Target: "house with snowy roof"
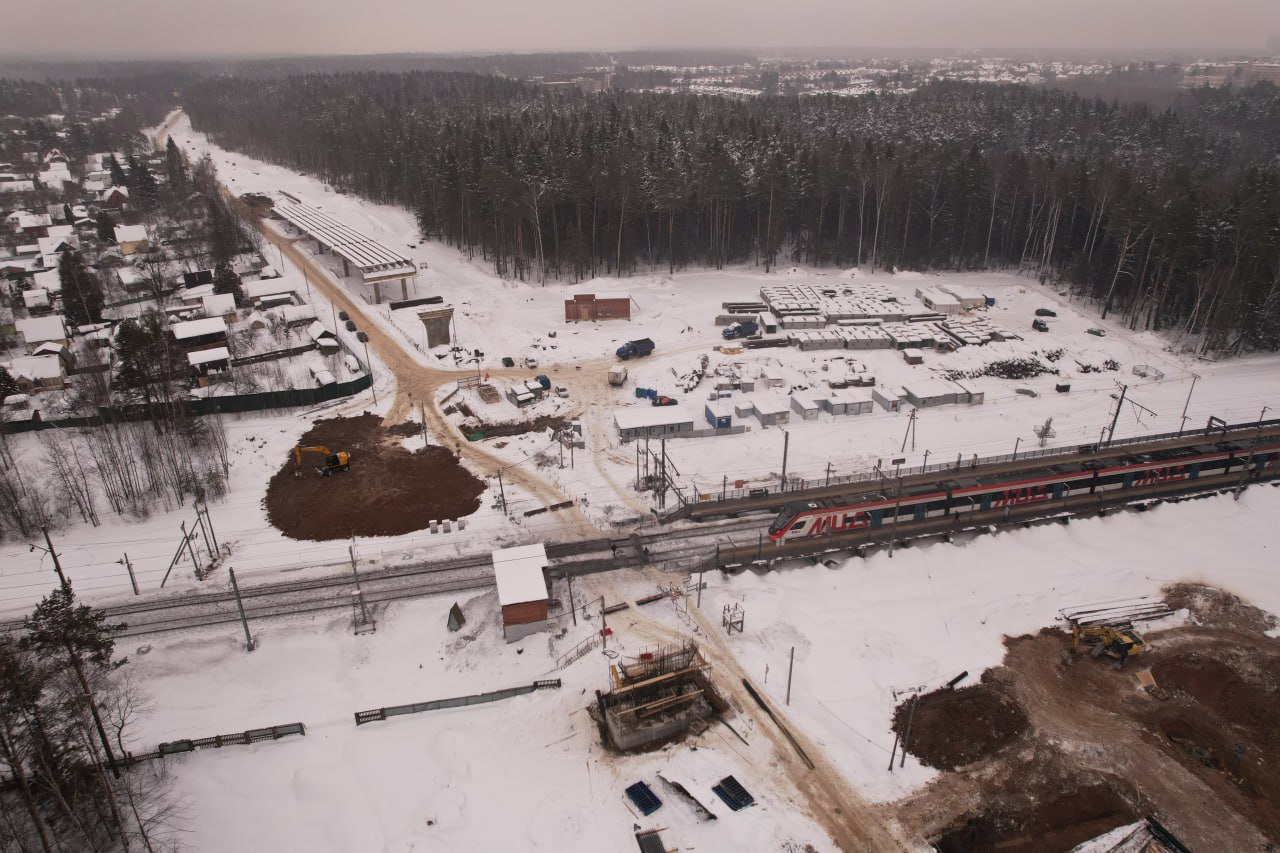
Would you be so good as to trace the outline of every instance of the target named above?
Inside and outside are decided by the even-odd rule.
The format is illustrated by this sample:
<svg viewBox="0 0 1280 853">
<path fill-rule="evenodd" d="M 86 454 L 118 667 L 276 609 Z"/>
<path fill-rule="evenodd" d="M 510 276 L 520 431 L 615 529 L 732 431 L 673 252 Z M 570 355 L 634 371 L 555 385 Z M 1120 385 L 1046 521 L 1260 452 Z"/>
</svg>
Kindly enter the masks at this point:
<svg viewBox="0 0 1280 853">
<path fill-rule="evenodd" d="M 141 225 L 117 225 L 114 230 L 114 236 L 122 255 L 127 256 L 140 253 L 147 253 L 150 249 L 149 237 L 145 227 Z"/>
</svg>

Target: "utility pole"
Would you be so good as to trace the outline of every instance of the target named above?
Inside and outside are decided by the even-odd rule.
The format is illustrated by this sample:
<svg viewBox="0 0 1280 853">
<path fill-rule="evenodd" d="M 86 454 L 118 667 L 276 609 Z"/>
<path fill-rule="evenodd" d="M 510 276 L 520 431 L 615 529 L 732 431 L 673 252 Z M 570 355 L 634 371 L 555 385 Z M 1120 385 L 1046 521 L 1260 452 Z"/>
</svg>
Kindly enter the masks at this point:
<svg viewBox="0 0 1280 853">
<path fill-rule="evenodd" d="M 1188 393 L 1182 414 L 1180 423 L 1179 436 L 1183 432 L 1187 418 L 1187 412 L 1189 407 L 1189 403 L 1197 381 L 1199 376 L 1193 373 L 1191 386 Z"/>
<path fill-rule="evenodd" d="M 371 623 L 360 584 L 357 566 L 357 561 L 354 552 L 354 535 L 353 541 L 349 548 L 349 553 L 355 587 L 356 596 L 359 602 L 361 623 L 363 625 L 367 625 Z M 376 624 L 373 630 L 376 630 Z"/>
<path fill-rule="evenodd" d="M 507 509 L 507 505 L 505 497 L 505 491 L 502 478 L 502 472 L 500 468 L 497 473 L 500 490 L 500 496 L 502 509 L 505 515 Z"/>
<path fill-rule="evenodd" d="M 790 702 L 793 668 L 794 668 L 794 652 L 795 648 L 793 645 L 790 650 L 790 654 L 787 685 L 786 696 L 786 702 L 785 704 L 789 706 Z"/>
<path fill-rule="evenodd" d="M 207 504 L 205 504 L 202 509 L 204 517 L 204 520 L 208 527 L 209 536 L 212 538 L 215 553 L 219 551 L 220 549 L 212 523 Z"/>
<path fill-rule="evenodd" d="M 246 615 L 244 609 L 233 568 L 228 570 L 230 580 L 236 600 L 238 610 L 246 638 L 246 651 L 252 652 L 256 648 L 250 632 Z"/>
<path fill-rule="evenodd" d="M 1121 393 L 1116 406 L 1115 412 L 1110 425 L 1106 442 L 1109 447 L 1114 439 L 1114 433 L 1118 420 L 1127 392 L 1127 385 L 1121 385 Z"/>
<path fill-rule="evenodd" d="M 902 480 L 900 476 L 898 478 L 898 488 L 894 511 L 894 517 L 891 529 L 891 538 L 888 552 L 888 556 L 892 559 L 896 537 L 896 531 L 900 511 L 902 492 Z"/>
<path fill-rule="evenodd" d="M 824 486 L 829 486 L 832 468 L 832 463 L 829 461 L 827 465 Z"/>
<path fill-rule="evenodd" d="M 363 343 L 366 356 L 366 363 L 370 378 L 370 387 L 375 407 L 377 404 L 377 400 L 376 389 L 374 385 L 373 367 L 368 350 L 367 339 L 361 343 Z"/>
<path fill-rule="evenodd" d="M 600 599 L 601 616 L 602 624 L 601 634 L 602 638 L 602 647 L 607 650 L 607 641 L 608 631 L 605 610 L 605 600 L 603 594 Z"/>
<path fill-rule="evenodd" d="M 566 573 L 566 581 L 568 585 L 568 597 L 574 628 L 577 624 L 576 617 L 576 608 L 573 597 L 572 584 L 572 573 Z"/>
<path fill-rule="evenodd" d="M 789 445 L 789 432 L 783 429 L 784 437 L 784 447 L 782 463 L 781 480 L 781 490 L 786 491 L 787 484 L 786 479 L 787 464 Z"/>
<path fill-rule="evenodd" d="M 59 557 L 54 549 L 47 527 L 42 525 L 42 532 L 46 540 L 48 552 L 52 558 L 62 589 L 69 589 L 69 584 L 64 574 L 60 564 Z"/>
<path fill-rule="evenodd" d="M 909 419 L 900 450 L 900 452 L 904 452 L 909 437 L 911 437 L 913 450 L 915 449 L 914 440 L 914 426 L 917 414 L 917 408 L 913 407 L 909 415 Z"/>
<path fill-rule="evenodd" d="M 140 595 L 140 593 L 135 574 L 127 553 L 124 553 L 123 558 L 119 563 L 124 565 L 128 572 L 133 591 L 135 595 Z"/>
<path fill-rule="evenodd" d="M 199 564 L 193 547 L 191 543 L 191 539 L 185 527 L 185 521 L 180 522 L 180 529 L 190 557 L 193 563 L 194 571 L 198 580 L 204 580 L 204 574 Z"/>
</svg>

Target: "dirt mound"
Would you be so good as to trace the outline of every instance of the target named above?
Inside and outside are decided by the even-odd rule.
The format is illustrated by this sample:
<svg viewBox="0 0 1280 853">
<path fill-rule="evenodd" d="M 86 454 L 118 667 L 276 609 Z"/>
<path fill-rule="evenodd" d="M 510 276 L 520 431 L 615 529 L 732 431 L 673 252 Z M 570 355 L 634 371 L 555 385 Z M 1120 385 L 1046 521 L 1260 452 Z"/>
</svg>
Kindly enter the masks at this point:
<svg viewBox="0 0 1280 853">
<path fill-rule="evenodd" d="M 1275 672 L 1280 671 L 1280 658 L 1252 651 L 1249 657 L 1258 659 L 1245 661 L 1230 660 L 1238 656 L 1225 651 L 1214 657 L 1205 652 L 1191 652 L 1175 658 L 1155 661 L 1151 672 L 1164 689 L 1182 691 L 1204 708 L 1226 723 L 1246 729 L 1252 734 L 1266 736 L 1280 730 L 1280 694 L 1277 689 Z"/>
<path fill-rule="evenodd" d="M 1005 853 L 1051 853 L 1070 850 L 1077 845 L 1134 819 L 1133 809 L 1107 785 L 1092 785 L 1086 787 L 1062 791 L 1048 798 L 1036 798 L 1015 803 L 997 803 L 981 815 L 966 817 L 945 831 L 933 844 L 940 853 L 966 853 L 970 851 L 997 849 Z"/>
<path fill-rule="evenodd" d="M 1177 584 L 1167 588 L 1165 600 L 1170 607 L 1176 609 L 1186 608 L 1203 624 L 1232 629 L 1245 633 L 1261 634 L 1278 626 L 1275 616 L 1242 601 L 1238 596 L 1220 589 L 1197 584 Z"/>
<path fill-rule="evenodd" d="M 989 672 L 980 684 L 957 690 L 942 689 L 919 697 L 907 750 L 927 766 L 945 770 L 952 770 L 990 755 L 1016 739 L 1028 728 L 1028 717 L 1003 685 L 989 678 Z M 908 720 L 911 715 L 912 699 L 897 706 L 893 720 L 893 731 L 905 737 Z"/>
<path fill-rule="evenodd" d="M 460 465 L 454 454 L 436 445 L 414 452 L 405 449 L 397 436 L 406 434 L 404 429 L 385 429 L 376 415 L 320 420 L 298 440 L 301 446 L 323 446 L 352 454 L 350 470 L 323 478 L 314 469 L 322 461 L 317 453 L 304 455 L 301 477 L 295 476 L 295 462 L 290 454 L 269 483 L 265 502 L 270 522 L 288 536 L 302 540 L 328 540 L 362 536 L 398 535 L 426 528 L 430 520 L 459 519 L 477 511 L 485 484 Z"/>
</svg>

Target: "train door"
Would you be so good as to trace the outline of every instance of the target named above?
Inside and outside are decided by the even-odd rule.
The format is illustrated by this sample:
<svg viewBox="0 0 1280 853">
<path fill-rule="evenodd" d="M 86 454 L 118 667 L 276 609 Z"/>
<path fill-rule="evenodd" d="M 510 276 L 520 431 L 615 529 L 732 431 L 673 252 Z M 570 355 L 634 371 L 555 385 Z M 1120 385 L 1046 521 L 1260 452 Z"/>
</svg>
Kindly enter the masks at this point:
<svg viewBox="0 0 1280 853">
<path fill-rule="evenodd" d="M 913 512 L 913 520 L 917 521 L 921 521 L 926 518 L 928 505 L 922 502 L 915 506 Z"/>
<path fill-rule="evenodd" d="M 1186 467 L 1187 479 L 1191 480 L 1198 479 L 1201 468 L 1201 463 L 1197 462 Z"/>
<path fill-rule="evenodd" d="M 1128 489 L 1133 486 L 1136 474 L 1134 471 L 1124 472 L 1121 488 Z"/>
<path fill-rule="evenodd" d="M 1051 493 L 1054 500 L 1061 500 L 1066 497 L 1068 490 L 1066 484 L 1062 483 L 1055 483 L 1052 487 Z"/>
<path fill-rule="evenodd" d="M 994 497 L 994 493 L 985 493 L 980 496 L 979 505 L 979 509 L 983 511 L 991 510 Z"/>
<path fill-rule="evenodd" d="M 870 511 L 869 515 L 870 517 L 870 527 L 878 527 L 882 524 L 884 516 L 884 511 L 881 509 L 875 509 Z"/>
</svg>

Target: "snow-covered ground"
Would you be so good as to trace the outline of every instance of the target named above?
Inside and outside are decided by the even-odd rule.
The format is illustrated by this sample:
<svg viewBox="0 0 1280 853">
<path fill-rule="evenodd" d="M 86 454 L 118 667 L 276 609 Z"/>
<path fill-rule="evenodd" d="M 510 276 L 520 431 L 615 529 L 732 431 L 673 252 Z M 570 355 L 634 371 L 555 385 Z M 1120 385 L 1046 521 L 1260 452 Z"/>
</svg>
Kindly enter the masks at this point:
<svg viewBox="0 0 1280 853">
<path fill-rule="evenodd" d="M 258 625 L 259 650 L 245 654 L 235 629 L 158 638 L 128 665 L 153 697 L 155 709 L 138 733 L 138 745 L 297 721 L 307 723 L 307 737 L 188 755 L 175 763 L 179 789 L 190 801 L 191 836 L 206 853 L 252 849 L 628 850 L 632 825 L 668 827 L 667 845 L 711 851 L 781 849 L 784 841 L 834 849 L 782 782 L 791 754 L 770 755 L 762 729 L 773 725 L 750 709 L 733 723 L 752 745 L 748 748 L 717 726 L 697 741 L 641 757 L 606 754 L 584 710 L 597 689 L 607 689 L 609 660 L 599 650 L 558 673 L 564 688 L 474 708 L 432 712 L 354 727 L 354 711 L 522 685 L 549 674 L 555 659 L 599 625 L 561 621 L 567 636 L 535 635 L 511 646 L 502 642 L 494 592 L 461 601 L 469 624 L 457 635 L 445 630 L 450 597 L 396 604 L 380 615 L 379 633 L 355 637 L 343 616 Z M 1260 485 L 1239 498 L 1218 497 L 1072 523 L 1016 530 L 955 545 L 933 544 L 824 565 L 792 565 L 766 574 L 708 575 L 701 608 L 714 618 L 727 603 L 743 606 L 746 631 L 722 640 L 749 677 L 783 709 L 788 654 L 796 648 L 789 717 L 864 796 L 888 801 L 913 790 L 934 775 L 909 759 L 905 768 L 887 772 L 894 691 L 935 688 L 967 669 L 972 680 L 1003 657 L 1002 638 L 1053 625 L 1060 607 L 1157 592 L 1163 583 L 1186 581 L 1217 584 L 1272 612 L 1280 612 L 1271 522 L 1280 510 L 1280 489 Z M 690 629 L 677 604 L 666 601 L 609 616 L 611 650 L 627 657 Z M 633 599 L 656 589 L 652 576 L 612 572 L 575 583 L 575 598 Z M 761 807 L 730 814 L 711 793 L 710 786 L 731 772 L 760 800 Z M 656 773 L 684 783 L 722 818 L 705 825 L 660 786 Z M 621 791 L 639 779 L 647 781 L 667 804 L 648 820 L 632 815 Z"/>
<path fill-rule="evenodd" d="M 699 744 L 625 759 L 602 751 L 583 711 L 595 689 L 607 688 L 607 659 L 596 653 L 560 673 L 565 686 L 497 704 L 414 716 L 354 728 L 353 711 L 519 685 L 547 675 L 556 657 L 592 630 L 581 623 L 555 644 L 542 634 L 509 647 L 501 641 L 493 592 L 462 601 L 469 623 L 460 635 L 445 631 L 448 598 L 398 604 L 381 614 L 378 634 L 353 637 L 344 614 L 255 626 L 261 648 L 246 655 L 231 628 L 159 637 L 128 664 L 154 698 L 154 710 L 138 733 L 138 745 L 302 720 L 308 737 L 200 753 L 175 762 L 180 792 L 190 800 L 191 839 L 201 850 L 629 849 L 632 824 L 669 827 L 668 844 L 707 850 L 779 849 L 788 841 L 831 850 L 831 843 L 778 779 L 789 755 L 772 756 L 748 709 L 747 747 L 716 727 Z M 852 352 L 888 389 L 941 368 L 969 370 L 994 360 L 1063 347 L 1073 390 L 1054 394 L 1052 379 L 971 381 L 986 403 L 919 411 L 912 450 L 906 414 L 882 413 L 789 423 L 787 472 L 811 478 L 872 468 L 878 460 L 904 457 L 912 464 L 1037 446 L 1033 428 L 1052 418 L 1058 445 L 1096 441 L 1115 413 L 1117 381 L 1129 385 L 1115 437 L 1176 430 L 1203 425 L 1210 415 L 1241 423 L 1280 406 L 1280 361 L 1267 355 L 1214 364 L 1190 360 L 1153 334 L 1133 335 L 1033 281 L 1002 273 L 934 276 L 793 269 L 768 275 L 752 267 L 541 286 L 501 280 L 445 245 L 420 242 L 410 213 L 333 192 L 310 178 L 208 146 L 183 120 L 174 136 L 193 155 L 209 150 L 223 179 L 238 192 L 290 193 L 425 264 L 414 287 L 457 306 L 457 339 L 486 353 L 480 369 L 532 355 L 572 394 L 540 406 L 583 418 L 589 447 L 563 469 L 547 435 L 532 434 L 485 445 L 510 462 L 533 465 L 569 497 L 588 498 L 591 516 L 600 523 L 642 515 L 650 497 L 630 492 L 634 449 L 619 443 L 609 415 L 636 404 L 635 385 L 676 394 L 675 379 L 707 354 L 712 367 L 731 360 L 747 372 L 776 366 L 790 385 L 812 384 L 835 351 L 770 350 L 739 355 L 718 353 L 720 302 L 756 298 L 762 284 L 871 281 L 911 294 L 921 284 L 954 283 L 997 297 L 987 316 L 1024 340 L 935 354 L 913 368 L 891 351 Z M 720 640 L 756 683 L 781 702 L 788 650 L 797 648 L 790 717 L 865 796 L 891 800 L 930 778 L 918 765 L 887 774 L 888 720 L 895 690 L 938 685 L 966 668 L 974 676 L 1001 658 L 1000 637 L 1049 625 L 1062 606 L 1158 591 L 1162 583 L 1191 579 L 1222 586 L 1273 612 L 1280 612 L 1270 525 L 1280 509 L 1280 490 L 1263 486 L 1243 493 L 1095 519 L 847 560 L 709 580 L 702 609 L 713 616 L 735 601 L 746 609 L 746 632 Z M 377 363 L 379 406 L 368 395 L 303 412 L 226 418 L 232 461 L 229 495 L 209 510 L 241 583 L 341 570 L 348 543 L 291 542 L 268 525 L 262 503 L 267 483 L 313 417 L 352 409 L 387 410 L 391 379 Z M 53 534 L 65 569 L 84 598 L 99 601 L 128 595 L 127 552 L 146 594 L 154 595 L 193 511 L 188 507 L 140 521 L 111 519 L 101 528 L 72 523 Z M 360 541 L 356 549 L 369 565 L 486 551 L 496 546 L 557 538 L 562 532 L 552 513 L 516 525 L 485 498 L 465 530 Z M 667 450 L 685 480 L 707 491 L 728 480 L 770 483 L 782 472 L 783 434 L 749 419 L 746 435 L 668 441 Z M 702 825 L 676 800 L 645 822 L 630 814 L 621 789 L 643 778 L 663 797 L 658 770 L 685 783 L 716 809 L 709 785 L 731 772 L 756 794 L 762 806 Z M 54 579 L 48 556 L 17 543 L 0 546 L 4 615 L 21 615 L 49 590 Z M 617 614 L 613 649 L 627 656 L 690 629 L 670 603 L 657 603 L 639 615 Z M 622 390 L 574 383 L 573 362 L 608 362 L 618 342 L 645 336 L 659 342 L 654 356 L 629 363 L 631 378 Z M 632 323 L 563 323 L 563 302 L 571 293 L 620 291 L 635 299 Z M 584 579 L 575 596 L 621 600 L 653 592 L 655 576 L 617 573 Z M 373 308 L 375 321 L 412 339 L 416 318 Z M 186 560 L 176 566 L 167 588 L 198 588 Z M 1028 328 L 1037 306 L 1058 311 L 1047 334 Z M 40 452 L 38 434 L 10 439 L 17 455 Z M 1073 362 L 1100 365 L 1110 358 L 1120 370 L 1081 374 Z M 437 368 L 444 363 L 413 345 L 414 357 Z M 1164 379 L 1133 375 L 1139 364 L 1154 366 Z M 520 416 L 505 401 L 491 411 Z M 316 292 L 319 316 L 332 310 Z M 697 390 L 684 404 L 701 411 Z"/>
</svg>

